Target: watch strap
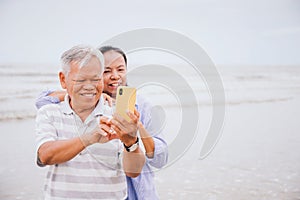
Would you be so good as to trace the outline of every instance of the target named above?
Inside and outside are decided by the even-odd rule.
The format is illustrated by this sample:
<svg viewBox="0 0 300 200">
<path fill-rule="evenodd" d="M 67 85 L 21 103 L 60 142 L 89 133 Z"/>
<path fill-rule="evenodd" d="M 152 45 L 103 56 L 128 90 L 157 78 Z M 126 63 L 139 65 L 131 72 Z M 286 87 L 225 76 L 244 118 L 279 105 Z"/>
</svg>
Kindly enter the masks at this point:
<svg viewBox="0 0 300 200">
<path fill-rule="evenodd" d="M 135 143 L 130 146 L 126 146 L 123 142 L 124 148 L 125 148 L 127 152 L 132 152 L 136 150 L 138 148 L 139 144 L 139 137 L 137 137 L 137 139 Z"/>
</svg>

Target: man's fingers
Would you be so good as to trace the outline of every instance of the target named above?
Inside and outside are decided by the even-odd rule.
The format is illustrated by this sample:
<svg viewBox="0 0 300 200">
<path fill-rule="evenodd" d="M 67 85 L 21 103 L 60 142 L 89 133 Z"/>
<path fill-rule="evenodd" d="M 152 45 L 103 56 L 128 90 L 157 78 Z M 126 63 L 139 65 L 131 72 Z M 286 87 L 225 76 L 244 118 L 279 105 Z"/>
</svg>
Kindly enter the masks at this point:
<svg viewBox="0 0 300 200">
<path fill-rule="evenodd" d="M 137 124 L 139 117 L 130 111 L 128 111 L 127 114 L 135 124 L 136 122 Z"/>
<path fill-rule="evenodd" d="M 105 137 L 108 135 L 106 132 L 100 129 L 100 130 L 97 131 L 99 134 Z"/>
<path fill-rule="evenodd" d="M 138 112 L 136 108 L 135 107 L 134 112 L 128 111 L 127 110 L 127 114 L 135 124 L 136 123 L 138 122 L 140 117 L 140 113 Z"/>
<path fill-rule="evenodd" d="M 109 140 L 115 139 L 119 139 L 120 138 L 116 131 L 115 131 L 114 127 L 105 125 L 106 124 L 101 124 L 100 127 L 101 129 L 99 131 L 101 135 L 106 137 Z"/>
<path fill-rule="evenodd" d="M 101 116 L 100 119 L 100 124 L 105 124 L 110 125 L 110 122 L 111 118 L 105 116 Z"/>
<path fill-rule="evenodd" d="M 114 131 L 113 134 L 117 134 L 120 138 L 121 137 L 120 133 L 121 135 L 121 129 L 116 126 L 112 124 L 111 127 L 113 130 Z"/>
<path fill-rule="evenodd" d="M 113 118 L 118 121 L 121 125 L 126 126 L 129 124 L 127 123 L 137 123 L 139 119 L 139 114 L 136 110 L 137 113 L 133 113 L 129 111 L 127 111 L 127 115 L 129 116 L 131 120 L 129 122 L 120 115 L 117 113 L 114 114 Z"/>
<path fill-rule="evenodd" d="M 100 124 L 100 129 L 103 131 L 107 134 L 111 134 L 111 130 L 110 132 L 111 128 L 105 124 Z"/>
<path fill-rule="evenodd" d="M 125 120 L 122 116 L 117 113 L 116 112 L 113 116 L 112 120 L 118 120 L 116 121 L 123 122 L 121 121 Z"/>
<path fill-rule="evenodd" d="M 113 126 L 118 127 L 119 130 L 126 130 L 126 123 L 117 117 L 118 118 L 112 118 L 111 121 L 111 125 L 115 125 Z M 124 119 L 123 119 L 123 120 L 127 121 Z"/>
<path fill-rule="evenodd" d="M 140 114 L 136 108 L 134 109 L 134 113 L 138 119 L 140 118 Z"/>
<path fill-rule="evenodd" d="M 109 136 L 109 140 L 118 139 L 120 138 L 118 134 L 112 134 Z"/>
</svg>

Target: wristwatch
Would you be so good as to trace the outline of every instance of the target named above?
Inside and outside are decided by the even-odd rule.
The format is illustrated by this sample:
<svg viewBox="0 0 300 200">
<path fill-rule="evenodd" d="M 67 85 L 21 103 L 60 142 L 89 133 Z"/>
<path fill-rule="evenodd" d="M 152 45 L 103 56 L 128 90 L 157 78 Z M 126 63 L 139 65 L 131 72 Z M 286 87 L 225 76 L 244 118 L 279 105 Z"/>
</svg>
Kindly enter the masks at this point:
<svg viewBox="0 0 300 200">
<path fill-rule="evenodd" d="M 138 148 L 139 144 L 139 139 L 137 136 L 137 139 L 135 143 L 128 147 L 129 146 L 127 146 L 123 143 L 124 146 L 127 152 L 132 152 L 136 150 Z"/>
</svg>

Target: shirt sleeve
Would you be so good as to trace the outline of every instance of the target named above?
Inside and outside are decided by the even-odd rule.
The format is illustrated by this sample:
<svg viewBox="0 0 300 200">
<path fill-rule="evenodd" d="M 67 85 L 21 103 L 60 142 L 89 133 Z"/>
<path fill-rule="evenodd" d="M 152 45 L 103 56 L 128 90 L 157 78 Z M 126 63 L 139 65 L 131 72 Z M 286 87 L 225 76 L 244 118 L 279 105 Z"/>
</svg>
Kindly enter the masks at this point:
<svg viewBox="0 0 300 200">
<path fill-rule="evenodd" d="M 155 146 L 154 150 L 154 154 L 153 158 L 148 158 L 146 155 L 146 159 L 148 163 L 152 166 L 156 168 L 161 168 L 165 165 L 167 164 L 168 158 L 168 150 L 167 143 L 161 138 L 153 137 L 154 142 Z"/>
<path fill-rule="evenodd" d="M 152 137 L 153 138 L 155 147 L 154 148 L 154 153 L 153 158 L 148 158 L 146 155 L 146 162 L 147 162 L 152 166 L 156 168 L 161 168 L 165 165 L 167 164 L 168 158 L 168 147 L 163 135 L 163 123 L 164 119 L 160 119 L 161 115 L 159 117 L 149 102 L 144 101 L 142 104 L 138 105 L 138 109 L 141 114 L 141 121 L 147 131 Z M 155 116 L 155 120 L 151 119 Z M 139 98 L 140 102 L 142 101 Z"/>
<path fill-rule="evenodd" d="M 36 109 L 40 109 L 43 106 L 49 104 L 56 104 L 60 102 L 58 98 L 57 97 L 47 96 L 53 92 L 55 91 L 51 89 L 47 89 L 49 90 L 42 91 L 39 95 L 36 100 L 35 105 L 38 108 Z"/>
<path fill-rule="evenodd" d="M 36 135 L 36 140 L 35 138 L 36 143 L 36 147 L 37 163 L 38 166 L 43 166 L 40 161 L 38 157 L 38 151 L 41 145 L 49 141 L 53 141 L 57 140 L 58 136 L 57 138 L 56 130 L 51 119 L 51 117 L 45 108 L 46 107 L 44 107 L 39 110 L 38 111 L 36 119 L 36 129 L 35 127 Z"/>
</svg>

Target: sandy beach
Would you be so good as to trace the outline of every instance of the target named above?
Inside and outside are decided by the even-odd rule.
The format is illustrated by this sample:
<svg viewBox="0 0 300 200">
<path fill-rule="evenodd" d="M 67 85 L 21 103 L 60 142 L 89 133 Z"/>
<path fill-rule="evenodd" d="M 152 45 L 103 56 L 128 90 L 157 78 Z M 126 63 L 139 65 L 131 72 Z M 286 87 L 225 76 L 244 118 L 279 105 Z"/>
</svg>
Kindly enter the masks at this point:
<svg viewBox="0 0 300 200">
<path fill-rule="evenodd" d="M 300 118 L 300 108 L 299 106 L 300 98 L 296 98 L 288 101 L 254 104 L 243 104 L 227 107 L 227 115 L 222 137 L 211 154 L 203 160 L 196 159 L 199 155 L 201 142 L 198 138 L 186 155 L 173 165 L 157 173 L 157 188 L 162 199 L 218 199 L 222 200 L 243 199 L 248 200 L 267 199 L 290 200 L 300 199 L 300 145 L 299 130 L 300 126 L 296 119 Z"/>
<path fill-rule="evenodd" d="M 241 71 L 234 75 L 227 75 L 237 71 L 223 71 L 226 99 L 226 117 L 221 138 L 210 155 L 203 160 L 199 159 L 201 147 L 210 122 L 211 108 L 208 104 L 199 104 L 199 118 L 200 124 L 197 136 L 191 147 L 179 160 L 163 169 L 156 172 L 156 187 L 161 199 L 178 199 L 229 200 L 236 199 L 255 200 L 259 199 L 294 200 L 300 199 L 300 138 L 299 134 L 300 126 L 298 120 L 300 116 L 300 86 L 299 69 L 288 72 L 283 67 L 279 71 L 257 70 L 260 72 L 249 74 Z M 44 178 L 47 168 L 40 168 L 35 165 L 34 119 L 30 113 L 29 117 L 19 119 L 3 118 L 0 122 L 2 138 L 0 142 L 1 149 L 0 182 L 0 199 L 42 199 L 42 191 Z M 26 102 L 33 105 L 38 85 L 35 85 Z M 36 112 L 32 105 L 28 112 Z M 173 107 L 169 107 L 165 110 L 172 112 Z M 7 112 L 3 104 L 1 112 Z M 2 102 L 6 103 L 3 97 Z"/>
</svg>

